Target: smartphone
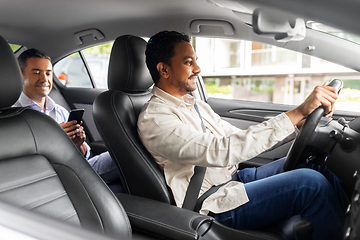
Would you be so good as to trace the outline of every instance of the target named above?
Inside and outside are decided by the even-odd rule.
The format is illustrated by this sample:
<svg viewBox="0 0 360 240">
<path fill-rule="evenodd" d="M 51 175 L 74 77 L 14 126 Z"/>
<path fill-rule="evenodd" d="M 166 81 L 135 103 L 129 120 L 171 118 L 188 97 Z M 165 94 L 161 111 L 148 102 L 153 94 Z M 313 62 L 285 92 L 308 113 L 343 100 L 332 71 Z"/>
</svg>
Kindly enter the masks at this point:
<svg viewBox="0 0 360 240">
<path fill-rule="evenodd" d="M 80 124 L 84 113 L 84 109 L 74 109 L 70 111 L 70 114 L 68 120 L 69 121 L 77 120 L 77 124 Z"/>
</svg>

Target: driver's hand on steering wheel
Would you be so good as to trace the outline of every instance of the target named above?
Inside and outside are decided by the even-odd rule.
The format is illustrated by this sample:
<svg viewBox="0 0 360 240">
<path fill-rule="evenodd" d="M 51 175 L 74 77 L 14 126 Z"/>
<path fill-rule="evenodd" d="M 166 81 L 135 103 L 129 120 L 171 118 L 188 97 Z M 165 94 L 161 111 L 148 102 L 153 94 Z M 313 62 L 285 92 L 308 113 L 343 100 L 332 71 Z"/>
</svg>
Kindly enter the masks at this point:
<svg viewBox="0 0 360 240">
<path fill-rule="evenodd" d="M 334 87 L 326 86 L 330 83 L 326 82 L 321 86 L 316 86 L 309 96 L 305 100 L 303 103 L 296 108 L 286 113 L 292 122 L 294 126 L 301 127 L 304 121 L 303 121 L 310 113 L 316 109 L 321 106 L 325 107 L 326 116 L 331 117 L 334 111 L 334 105 L 338 97 L 338 95 Z"/>
</svg>

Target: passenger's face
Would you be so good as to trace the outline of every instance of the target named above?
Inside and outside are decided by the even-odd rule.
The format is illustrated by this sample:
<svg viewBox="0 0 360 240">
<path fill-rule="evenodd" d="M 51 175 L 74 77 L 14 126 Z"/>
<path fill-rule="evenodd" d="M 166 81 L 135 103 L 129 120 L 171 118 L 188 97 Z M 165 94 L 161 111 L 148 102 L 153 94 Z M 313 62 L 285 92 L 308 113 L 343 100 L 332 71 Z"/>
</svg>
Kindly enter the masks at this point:
<svg viewBox="0 0 360 240">
<path fill-rule="evenodd" d="M 197 76 L 201 71 L 200 67 L 197 64 L 197 57 L 195 52 L 193 48 L 190 43 L 186 42 L 182 42 L 175 45 L 175 54 L 170 60 L 170 76 L 168 80 L 175 90 L 176 89 L 178 94 L 182 96 L 196 89 L 196 84 Z"/>
<path fill-rule="evenodd" d="M 30 98 L 36 102 L 40 101 L 47 96 L 50 92 L 52 88 L 52 74 L 53 74 L 51 62 L 47 59 L 38 58 L 34 57 L 27 60 L 26 67 L 23 74 L 23 90 L 26 95 Z"/>
</svg>

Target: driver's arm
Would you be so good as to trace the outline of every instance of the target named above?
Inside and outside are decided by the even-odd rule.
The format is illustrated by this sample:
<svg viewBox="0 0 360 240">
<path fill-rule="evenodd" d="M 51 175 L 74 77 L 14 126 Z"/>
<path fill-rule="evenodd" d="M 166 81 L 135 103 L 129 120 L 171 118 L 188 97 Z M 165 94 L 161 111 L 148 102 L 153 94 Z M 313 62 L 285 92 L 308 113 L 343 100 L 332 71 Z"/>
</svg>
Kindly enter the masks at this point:
<svg viewBox="0 0 360 240">
<path fill-rule="evenodd" d="M 290 119 L 294 126 L 296 126 L 314 110 L 320 106 L 324 106 L 327 116 L 332 115 L 334 108 L 334 104 L 338 97 L 338 95 L 334 87 L 327 86 L 328 83 L 325 83 L 321 86 L 316 86 L 309 96 L 308 96 L 303 103 L 296 108 L 286 113 Z"/>
</svg>

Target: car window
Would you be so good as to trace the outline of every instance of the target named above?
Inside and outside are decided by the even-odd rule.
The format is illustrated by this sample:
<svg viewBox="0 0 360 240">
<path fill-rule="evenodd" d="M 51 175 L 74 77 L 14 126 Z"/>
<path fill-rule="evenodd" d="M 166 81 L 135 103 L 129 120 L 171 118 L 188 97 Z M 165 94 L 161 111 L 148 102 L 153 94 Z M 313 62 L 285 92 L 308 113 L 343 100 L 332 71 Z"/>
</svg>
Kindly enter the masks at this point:
<svg viewBox="0 0 360 240">
<path fill-rule="evenodd" d="M 54 65 L 54 73 L 63 85 L 69 87 L 76 87 L 91 88 L 93 87 L 92 82 L 86 67 L 81 56 L 79 52 L 77 52 L 61 60 Z"/>
<path fill-rule="evenodd" d="M 281 104 L 296 105 L 300 104 L 308 95 L 313 90 L 314 86 L 319 85 L 334 78 L 340 79 L 344 81 L 344 86 L 336 105 L 336 110 L 355 111 L 360 111 L 360 74 L 353 70 L 328 62 L 324 60 L 278 47 L 255 42 L 240 40 L 231 40 L 216 38 L 193 38 L 193 44 L 198 57 L 198 63 L 202 70 L 202 74 L 209 97 L 275 103 Z"/>
<path fill-rule="evenodd" d="M 99 45 L 83 50 L 82 51 L 84 58 L 85 58 L 92 76 L 94 81 L 97 88 L 107 88 L 107 78 L 109 61 L 111 50 L 113 45 L 113 42 L 108 43 Z"/>
<path fill-rule="evenodd" d="M 107 88 L 107 76 L 110 54 L 113 43 L 106 43 L 82 50 L 64 58 L 56 63 L 54 66 L 54 73 L 59 80 L 64 86 L 69 87 L 94 88 L 92 87 L 101 88 Z"/>
</svg>

